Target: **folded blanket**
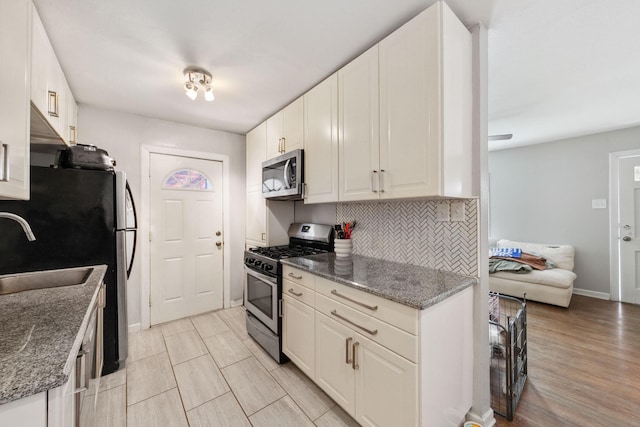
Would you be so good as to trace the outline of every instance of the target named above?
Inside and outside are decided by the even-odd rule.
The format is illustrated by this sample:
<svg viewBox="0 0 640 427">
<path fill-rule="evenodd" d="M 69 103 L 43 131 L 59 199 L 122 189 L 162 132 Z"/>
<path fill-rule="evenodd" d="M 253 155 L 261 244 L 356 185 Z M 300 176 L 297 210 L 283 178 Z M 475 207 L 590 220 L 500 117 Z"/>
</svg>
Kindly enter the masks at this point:
<svg viewBox="0 0 640 427">
<path fill-rule="evenodd" d="M 529 265 L 521 263 L 517 261 L 493 257 L 489 259 L 489 273 L 494 273 L 500 271 L 507 271 L 521 274 L 530 272 L 534 269 Z"/>
<path fill-rule="evenodd" d="M 551 269 L 556 267 L 555 263 L 543 257 L 537 253 L 528 253 L 522 252 L 519 257 L 515 258 L 502 256 L 491 256 L 489 262 L 489 272 L 494 273 L 498 271 L 507 271 L 517 273 L 526 273 L 534 269 L 541 270 Z"/>
<path fill-rule="evenodd" d="M 528 265 L 537 270 L 543 270 L 547 269 L 546 259 L 543 257 L 528 253 L 523 252 L 519 258 L 503 257 L 490 257 L 496 259 L 500 259 L 512 261 L 517 262 Z"/>
</svg>

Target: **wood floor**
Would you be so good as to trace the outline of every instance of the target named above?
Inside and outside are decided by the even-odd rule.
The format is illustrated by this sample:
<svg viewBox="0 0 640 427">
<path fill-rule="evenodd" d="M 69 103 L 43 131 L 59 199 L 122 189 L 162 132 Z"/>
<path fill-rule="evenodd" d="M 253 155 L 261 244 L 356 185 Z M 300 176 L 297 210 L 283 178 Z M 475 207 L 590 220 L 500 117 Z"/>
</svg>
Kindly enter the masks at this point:
<svg viewBox="0 0 640 427">
<path fill-rule="evenodd" d="M 574 295 L 568 309 L 532 302 L 528 302 L 528 380 L 512 423 L 496 415 L 497 426 L 605 426 L 610 427 L 640 425 L 640 306 L 618 303 Z"/>
</svg>

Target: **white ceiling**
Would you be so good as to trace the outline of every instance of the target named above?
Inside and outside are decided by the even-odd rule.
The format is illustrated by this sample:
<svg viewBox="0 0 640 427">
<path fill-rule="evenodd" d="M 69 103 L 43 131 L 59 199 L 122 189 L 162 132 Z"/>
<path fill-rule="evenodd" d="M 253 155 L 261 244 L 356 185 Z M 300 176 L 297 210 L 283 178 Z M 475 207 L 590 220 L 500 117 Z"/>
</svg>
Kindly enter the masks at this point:
<svg viewBox="0 0 640 427">
<path fill-rule="evenodd" d="M 69 83 L 79 103 L 204 127 L 243 134 L 431 4 L 436 0 L 326 0 L 320 1 L 280 0 L 271 3 L 263 0 L 191 0 L 179 2 L 167 0 L 34 0 Z M 493 148 L 541 142 L 640 124 L 637 105 L 640 98 L 640 38 L 635 36 L 636 19 L 640 14 L 640 0 L 595 1 L 591 0 L 448 0 L 448 4 L 467 25 L 480 21 L 489 27 L 489 134 L 514 133 L 512 141 L 491 143 Z M 191 101 L 183 92 L 183 68 L 192 65 L 204 67 L 214 74 L 215 102 Z"/>
</svg>

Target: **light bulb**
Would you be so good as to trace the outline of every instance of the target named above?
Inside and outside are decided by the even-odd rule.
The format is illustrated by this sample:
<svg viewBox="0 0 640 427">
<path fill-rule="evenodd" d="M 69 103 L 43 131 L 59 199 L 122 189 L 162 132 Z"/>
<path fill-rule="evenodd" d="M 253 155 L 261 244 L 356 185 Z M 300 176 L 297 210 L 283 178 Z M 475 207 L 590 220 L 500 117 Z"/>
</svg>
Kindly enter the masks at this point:
<svg viewBox="0 0 640 427">
<path fill-rule="evenodd" d="M 212 87 L 208 86 L 206 86 L 204 94 L 205 99 L 208 101 L 212 101 L 215 99 Z"/>
<path fill-rule="evenodd" d="M 195 100 L 197 97 L 197 93 L 198 87 L 192 83 L 190 82 L 186 82 L 185 85 L 186 94 L 191 100 Z"/>
</svg>

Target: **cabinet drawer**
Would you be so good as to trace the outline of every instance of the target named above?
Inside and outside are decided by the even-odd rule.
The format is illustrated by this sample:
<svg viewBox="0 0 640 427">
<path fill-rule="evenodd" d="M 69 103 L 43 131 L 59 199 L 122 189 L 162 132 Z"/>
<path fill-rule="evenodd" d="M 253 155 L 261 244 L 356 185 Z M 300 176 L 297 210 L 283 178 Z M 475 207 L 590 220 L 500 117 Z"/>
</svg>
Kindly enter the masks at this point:
<svg viewBox="0 0 640 427">
<path fill-rule="evenodd" d="M 283 278 L 296 283 L 304 286 L 310 289 L 315 289 L 315 282 L 316 276 L 308 272 L 304 271 L 285 265 L 283 267 Z"/>
<path fill-rule="evenodd" d="M 418 328 L 418 310 L 383 298 L 319 277 L 316 277 L 316 291 L 330 298 L 346 305 L 368 315 L 383 321 L 412 334 L 417 336 Z"/>
<path fill-rule="evenodd" d="M 417 337 L 404 331 L 361 312 L 324 296 L 320 294 L 316 294 L 316 310 L 334 320 L 352 329 L 362 335 L 380 344 L 398 354 L 415 363 L 417 362 L 417 354 L 418 350 Z"/>
<path fill-rule="evenodd" d="M 306 287 L 300 285 L 287 279 L 283 279 L 283 294 L 302 302 L 311 307 L 315 307 L 315 292 Z"/>
</svg>

